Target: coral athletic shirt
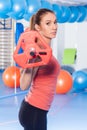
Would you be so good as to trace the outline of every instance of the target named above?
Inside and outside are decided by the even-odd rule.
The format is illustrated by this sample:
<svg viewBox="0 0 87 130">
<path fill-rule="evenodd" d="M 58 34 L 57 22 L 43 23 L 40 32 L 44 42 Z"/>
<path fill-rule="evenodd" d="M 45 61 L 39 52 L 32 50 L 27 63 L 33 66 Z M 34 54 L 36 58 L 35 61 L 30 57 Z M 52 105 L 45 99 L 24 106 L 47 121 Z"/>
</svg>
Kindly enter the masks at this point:
<svg viewBox="0 0 87 130">
<path fill-rule="evenodd" d="M 47 65 L 39 67 L 39 69 L 34 79 L 32 86 L 31 86 L 28 94 L 25 98 L 25 102 L 26 101 L 33 106 L 34 106 L 41 109 L 45 110 L 49 110 L 50 107 L 53 100 L 54 94 L 55 94 L 57 79 L 60 69 L 60 66 L 58 62 L 53 55 L 50 61 Z"/>
</svg>

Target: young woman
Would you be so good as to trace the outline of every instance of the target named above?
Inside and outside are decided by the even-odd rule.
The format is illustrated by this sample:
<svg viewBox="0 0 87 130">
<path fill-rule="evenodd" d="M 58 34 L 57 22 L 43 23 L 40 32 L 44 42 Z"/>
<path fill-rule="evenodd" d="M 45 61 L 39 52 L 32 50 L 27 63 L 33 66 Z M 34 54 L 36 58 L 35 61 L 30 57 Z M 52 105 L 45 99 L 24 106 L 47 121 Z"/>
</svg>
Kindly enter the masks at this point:
<svg viewBox="0 0 87 130">
<path fill-rule="evenodd" d="M 55 91 L 57 80 L 58 75 L 60 70 L 60 66 L 58 62 L 53 55 L 52 56 L 49 63 L 46 65 L 36 67 L 22 70 L 21 75 L 20 82 L 20 86 L 22 90 L 24 90 L 28 88 L 31 84 L 31 86 L 28 93 L 25 97 L 21 105 L 19 113 L 19 120 L 21 124 L 24 128 L 24 130 L 47 130 L 47 114 L 50 108 L 51 104 L 52 103 Z M 36 14 L 32 16 L 29 30 L 35 30 L 39 32 L 39 33 L 47 44 L 48 44 L 50 47 L 52 38 L 55 38 L 57 31 L 57 21 L 54 12 L 48 9 L 40 9 Z M 40 60 L 38 57 L 34 60 Z"/>
</svg>

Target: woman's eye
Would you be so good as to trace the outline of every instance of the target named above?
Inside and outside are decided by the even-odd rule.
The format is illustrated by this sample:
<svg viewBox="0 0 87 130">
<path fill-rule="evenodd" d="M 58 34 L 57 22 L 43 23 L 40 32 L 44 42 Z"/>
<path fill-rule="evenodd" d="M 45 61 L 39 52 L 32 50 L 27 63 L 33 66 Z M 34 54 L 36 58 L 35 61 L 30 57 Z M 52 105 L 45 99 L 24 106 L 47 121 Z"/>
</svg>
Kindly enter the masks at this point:
<svg viewBox="0 0 87 130">
<path fill-rule="evenodd" d="M 53 24 L 51 22 L 47 22 L 46 25 L 48 25 Z M 54 21 L 54 24 L 57 24 L 57 21 Z"/>
<path fill-rule="evenodd" d="M 57 21 L 55 21 L 54 24 L 57 24 Z"/>
<path fill-rule="evenodd" d="M 50 22 L 46 23 L 48 25 L 51 23 L 48 23 Z"/>
</svg>

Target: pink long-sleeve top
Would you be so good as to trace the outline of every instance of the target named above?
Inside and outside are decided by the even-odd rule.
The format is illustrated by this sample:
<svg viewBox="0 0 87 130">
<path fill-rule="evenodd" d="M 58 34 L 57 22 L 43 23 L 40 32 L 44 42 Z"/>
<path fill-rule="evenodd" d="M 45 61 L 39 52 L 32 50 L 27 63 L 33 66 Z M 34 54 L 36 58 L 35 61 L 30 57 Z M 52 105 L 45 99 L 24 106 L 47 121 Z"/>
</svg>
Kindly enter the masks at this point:
<svg viewBox="0 0 87 130">
<path fill-rule="evenodd" d="M 58 62 L 55 58 L 53 55 L 50 61 L 47 65 L 39 67 L 39 69 L 34 79 L 33 83 L 30 88 L 29 92 L 25 98 L 26 101 L 33 106 L 34 106 L 41 109 L 46 110 L 48 111 L 50 107 L 53 100 L 56 88 L 56 86 L 58 75 L 60 70 L 60 66 Z"/>
</svg>

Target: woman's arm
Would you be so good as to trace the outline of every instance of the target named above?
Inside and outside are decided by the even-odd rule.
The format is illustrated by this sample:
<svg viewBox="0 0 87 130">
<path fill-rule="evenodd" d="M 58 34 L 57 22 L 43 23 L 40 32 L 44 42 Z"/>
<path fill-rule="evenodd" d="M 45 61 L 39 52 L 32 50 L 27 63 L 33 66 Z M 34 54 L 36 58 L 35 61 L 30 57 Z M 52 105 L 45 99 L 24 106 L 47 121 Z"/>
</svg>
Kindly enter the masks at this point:
<svg viewBox="0 0 87 130">
<path fill-rule="evenodd" d="M 30 68 L 26 69 L 21 69 L 21 73 L 20 82 L 20 86 L 21 90 L 25 90 L 28 89 L 31 84 L 32 80 L 32 74 L 33 68 Z"/>
<path fill-rule="evenodd" d="M 31 84 L 31 83 L 36 75 L 37 71 L 38 71 L 39 67 L 34 67 L 34 68 L 20 69 L 21 74 L 20 81 L 20 86 L 21 90 L 25 90 L 28 89 Z M 39 57 L 36 58 L 29 62 L 36 62 L 40 61 Z"/>
</svg>

